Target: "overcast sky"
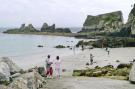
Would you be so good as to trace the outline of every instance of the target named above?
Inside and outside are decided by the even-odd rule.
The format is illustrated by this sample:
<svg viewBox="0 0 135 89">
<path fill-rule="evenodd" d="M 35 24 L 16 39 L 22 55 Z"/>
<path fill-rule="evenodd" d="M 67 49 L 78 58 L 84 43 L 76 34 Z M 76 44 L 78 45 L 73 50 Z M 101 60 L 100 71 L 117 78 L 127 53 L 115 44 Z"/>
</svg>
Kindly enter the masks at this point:
<svg viewBox="0 0 135 89">
<path fill-rule="evenodd" d="M 37 27 L 41 27 L 44 22 L 46 22 L 51 25 L 51 24 L 55 23 L 57 27 L 81 27 L 87 16 L 88 15 L 96 15 L 114 11 L 122 10 L 124 16 L 124 20 L 126 21 L 129 13 L 130 12 L 132 7 L 130 6 L 134 4 L 135 0 L 0 0 L 0 27 L 18 27 L 23 23 L 31 23 L 35 26 Z"/>
</svg>

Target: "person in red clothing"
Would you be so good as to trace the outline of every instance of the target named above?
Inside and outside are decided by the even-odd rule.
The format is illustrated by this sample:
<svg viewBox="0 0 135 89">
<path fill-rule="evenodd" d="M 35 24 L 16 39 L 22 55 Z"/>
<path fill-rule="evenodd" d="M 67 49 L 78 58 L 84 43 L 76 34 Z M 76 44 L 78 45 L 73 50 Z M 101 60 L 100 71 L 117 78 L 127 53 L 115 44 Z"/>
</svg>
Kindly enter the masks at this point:
<svg viewBox="0 0 135 89">
<path fill-rule="evenodd" d="M 51 63 L 50 56 L 51 55 L 48 55 L 46 61 L 46 77 L 52 77 L 53 73 L 53 69 L 51 65 L 54 63 L 52 61 Z"/>
</svg>

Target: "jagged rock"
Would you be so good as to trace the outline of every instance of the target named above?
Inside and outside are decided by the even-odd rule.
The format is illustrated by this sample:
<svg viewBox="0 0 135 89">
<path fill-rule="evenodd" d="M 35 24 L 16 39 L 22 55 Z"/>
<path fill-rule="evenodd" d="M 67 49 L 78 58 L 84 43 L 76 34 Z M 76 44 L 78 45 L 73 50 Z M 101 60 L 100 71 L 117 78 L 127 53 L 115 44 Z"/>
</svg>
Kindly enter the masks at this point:
<svg viewBox="0 0 135 89">
<path fill-rule="evenodd" d="M 32 26 L 34 25 L 30 24 L 24 28 L 25 29 L 21 31 L 25 32 L 37 32 L 37 30 Z"/>
<path fill-rule="evenodd" d="M 20 31 L 23 31 L 25 28 L 25 24 L 22 24 L 20 28 Z"/>
<path fill-rule="evenodd" d="M 129 81 L 133 83 L 135 83 L 135 62 L 134 62 L 129 75 Z"/>
<path fill-rule="evenodd" d="M 22 24 L 20 28 L 10 29 L 4 32 L 5 33 L 14 33 L 25 32 L 23 33 L 32 32 L 40 32 L 34 28 L 32 24 L 30 24 L 27 26 L 24 25 L 26 24 Z"/>
<path fill-rule="evenodd" d="M 83 25 L 83 28 L 81 32 L 115 32 L 120 31 L 121 28 L 123 24 L 123 19 L 122 12 L 120 11 L 115 11 L 117 12 L 113 12 L 99 15 L 95 16 L 88 15 L 86 20 L 85 21 Z"/>
<path fill-rule="evenodd" d="M 54 24 L 51 26 L 50 26 L 46 23 L 45 22 L 41 28 L 41 32 L 47 32 L 56 33 L 54 32 L 63 33 L 71 33 L 71 30 L 68 28 L 56 28 L 55 30 L 55 24 Z"/>
<path fill-rule="evenodd" d="M 41 28 L 41 32 L 45 32 L 48 28 L 48 24 L 46 23 L 45 22 Z"/>
<path fill-rule="evenodd" d="M 10 69 L 7 63 L 3 62 L 0 62 L 0 82 L 5 81 L 9 81 L 10 73 Z"/>
<path fill-rule="evenodd" d="M 9 77 L 11 76 L 11 73 L 15 72 L 20 71 L 20 68 L 8 58 L 6 57 L 2 57 L 4 58 L 0 58 L 0 78 L 1 76 L 0 81 L 9 81 Z"/>
<path fill-rule="evenodd" d="M 126 26 L 131 27 L 131 33 L 134 34 L 135 34 L 135 4 L 129 15 L 128 20 L 126 24 Z"/>
<path fill-rule="evenodd" d="M 48 26 L 47 22 L 46 24 L 45 22 L 41 28 L 41 32 L 55 32 L 55 24 L 51 25 L 53 26 Z"/>
</svg>

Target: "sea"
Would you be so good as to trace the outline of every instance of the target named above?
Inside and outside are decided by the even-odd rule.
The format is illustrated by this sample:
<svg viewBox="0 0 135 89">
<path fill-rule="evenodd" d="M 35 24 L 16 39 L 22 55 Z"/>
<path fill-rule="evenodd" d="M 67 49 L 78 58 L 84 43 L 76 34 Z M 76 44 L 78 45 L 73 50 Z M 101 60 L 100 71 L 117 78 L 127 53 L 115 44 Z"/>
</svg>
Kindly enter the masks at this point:
<svg viewBox="0 0 135 89">
<path fill-rule="evenodd" d="M 62 57 L 66 56 L 74 55 L 80 52 L 80 49 L 76 48 L 77 49 L 73 50 L 74 47 L 78 42 L 79 41 L 83 39 L 77 39 L 73 37 L 56 36 L 38 35 L 34 35 L 16 34 L 4 34 L 1 32 L 7 29 L 1 28 L 0 31 L 0 57 L 8 57 L 20 66 L 20 67 L 25 68 L 25 69 L 45 61 L 44 60 L 46 59 L 47 55 L 51 55 L 51 58 L 54 59 L 55 59 L 56 56 L 60 56 L 60 58 L 64 58 Z M 70 46 L 70 48 L 66 48 L 60 49 L 54 47 L 58 45 Z M 72 28 L 73 30 L 71 31 L 76 32 L 81 29 L 75 28 L 77 29 L 73 28 Z M 38 47 L 38 45 L 43 45 L 43 47 Z"/>
</svg>

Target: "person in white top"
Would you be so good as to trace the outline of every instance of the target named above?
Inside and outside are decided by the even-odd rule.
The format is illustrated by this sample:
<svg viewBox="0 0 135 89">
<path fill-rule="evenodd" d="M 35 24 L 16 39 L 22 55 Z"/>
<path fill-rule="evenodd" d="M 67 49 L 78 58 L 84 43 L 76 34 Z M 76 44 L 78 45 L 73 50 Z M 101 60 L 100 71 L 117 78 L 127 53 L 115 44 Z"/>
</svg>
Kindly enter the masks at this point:
<svg viewBox="0 0 135 89">
<path fill-rule="evenodd" d="M 56 75 L 59 79 L 60 77 L 61 65 L 61 60 L 60 62 L 59 56 L 57 56 L 55 61 L 55 65 Z"/>
<path fill-rule="evenodd" d="M 46 64 L 46 77 L 52 77 L 53 75 L 53 70 L 52 65 L 53 63 L 51 59 L 50 60 L 50 55 L 48 55 L 46 61 L 45 60 Z"/>
</svg>

